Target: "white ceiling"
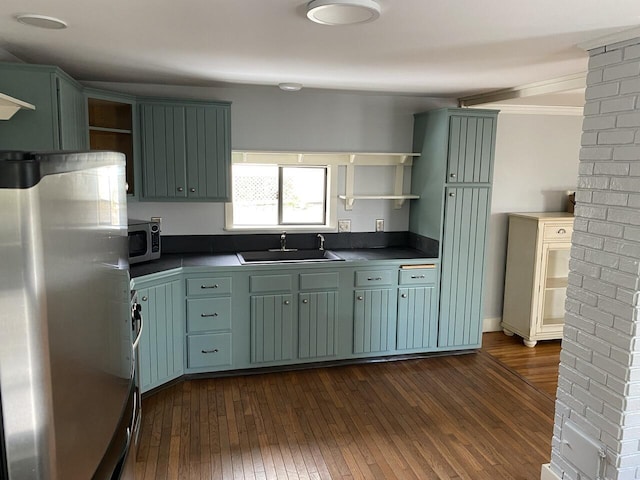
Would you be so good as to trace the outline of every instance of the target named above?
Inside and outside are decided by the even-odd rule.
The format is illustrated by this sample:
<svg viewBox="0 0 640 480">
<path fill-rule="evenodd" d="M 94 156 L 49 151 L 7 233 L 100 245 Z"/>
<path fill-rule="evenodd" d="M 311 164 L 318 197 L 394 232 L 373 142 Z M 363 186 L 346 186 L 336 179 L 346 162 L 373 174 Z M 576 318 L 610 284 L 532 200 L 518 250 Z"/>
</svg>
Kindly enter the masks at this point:
<svg viewBox="0 0 640 480">
<path fill-rule="evenodd" d="M 386 0 L 379 0 L 383 14 L 375 23 L 338 27 L 313 24 L 305 18 L 307 0 L 2 0 L 0 7 L 0 48 L 30 63 L 57 64 L 78 80 L 206 85 L 243 84 L 276 85 L 281 82 L 300 82 L 306 87 L 456 97 L 532 83 L 586 71 L 587 55 L 577 44 L 640 25 L 640 4 L 639 0 Z M 52 31 L 21 25 L 13 17 L 21 13 L 36 13 L 61 18 L 70 25 L 66 30 Z"/>
</svg>

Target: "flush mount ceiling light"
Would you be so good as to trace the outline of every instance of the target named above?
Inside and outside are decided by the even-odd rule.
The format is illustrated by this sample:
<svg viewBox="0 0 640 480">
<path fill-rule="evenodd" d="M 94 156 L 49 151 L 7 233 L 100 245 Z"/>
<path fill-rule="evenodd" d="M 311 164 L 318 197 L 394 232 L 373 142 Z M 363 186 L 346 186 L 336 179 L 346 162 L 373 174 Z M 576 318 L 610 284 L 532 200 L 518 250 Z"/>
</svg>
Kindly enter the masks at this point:
<svg viewBox="0 0 640 480">
<path fill-rule="evenodd" d="M 59 19 L 53 17 L 35 14 L 20 14 L 15 17 L 17 21 L 26 25 L 42 28 L 49 29 L 63 29 L 67 28 L 67 23 Z"/>
<path fill-rule="evenodd" d="M 380 15 L 380 6 L 375 0 L 313 0 L 307 4 L 307 17 L 314 22 L 325 25 L 350 25 L 371 22 L 377 19 Z"/>
<path fill-rule="evenodd" d="M 291 92 L 300 91 L 302 88 L 302 84 L 298 83 L 287 82 L 285 83 L 281 83 L 277 86 L 282 90 L 284 91 Z"/>
</svg>

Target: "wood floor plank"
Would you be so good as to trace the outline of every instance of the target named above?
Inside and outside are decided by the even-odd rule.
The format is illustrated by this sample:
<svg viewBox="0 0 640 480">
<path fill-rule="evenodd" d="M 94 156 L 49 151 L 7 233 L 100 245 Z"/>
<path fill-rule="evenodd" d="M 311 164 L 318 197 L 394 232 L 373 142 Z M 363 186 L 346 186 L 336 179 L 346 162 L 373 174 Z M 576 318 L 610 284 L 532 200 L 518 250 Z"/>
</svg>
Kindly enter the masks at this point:
<svg viewBox="0 0 640 480">
<path fill-rule="evenodd" d="M 549 461 L 555 402 L 549 386 L 557 374 L 558 348 L 541 343 L 532 350 L 512 341 L 504 342 L 499 333 L 486 341 L 486 348 L 477 353 L 297 371 L 186 381 L 144 398 L 142 428 L 136 466 L 140 478 L 247 479 L 425 479 L 459 480 L 539 479 L 541 464 Z"/>
</svg>

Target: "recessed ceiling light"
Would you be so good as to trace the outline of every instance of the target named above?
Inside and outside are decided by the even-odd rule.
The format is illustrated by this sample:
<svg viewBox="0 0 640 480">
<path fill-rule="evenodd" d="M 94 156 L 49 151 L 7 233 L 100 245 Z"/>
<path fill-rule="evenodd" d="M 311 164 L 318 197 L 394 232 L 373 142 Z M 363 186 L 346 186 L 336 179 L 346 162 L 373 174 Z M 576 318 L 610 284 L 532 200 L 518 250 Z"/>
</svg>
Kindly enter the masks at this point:
<svg viewBox="0 0 640 480">
<path fill-rule="evenodd" d="M 53 17 L 35 14 L 20 14 L 15 17 L 17 21 L 26 25 L 48 29 L 63 29 L 67 28 L 67 23 L 59 19 Z"/>
<path fill-rule="evenodd" d="M 380 6 L 375 0 L 313 0 L 307 4 L 307 17 L 314 22 L 325 25 L 347 25 L 371 22 L 377 19 L 380 15 Z"/>
<path fill-rule="evenodd" d="M 277 86 L 282 90 L 284 91 L 291 92 L 298 91 L 302 89 L 302 84 L 298 83 L 286 82 L 285 83 L 281 83 Z"/>
</svg>

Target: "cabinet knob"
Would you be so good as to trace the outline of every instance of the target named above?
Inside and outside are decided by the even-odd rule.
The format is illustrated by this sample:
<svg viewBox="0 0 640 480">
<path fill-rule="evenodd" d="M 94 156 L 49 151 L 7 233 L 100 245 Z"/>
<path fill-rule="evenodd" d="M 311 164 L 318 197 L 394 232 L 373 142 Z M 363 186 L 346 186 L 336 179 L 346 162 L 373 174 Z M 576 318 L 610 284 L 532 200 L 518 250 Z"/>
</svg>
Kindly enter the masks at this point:
<svg viewBox="0 0 640 480">
<path fill-rule="evenodd" d="M 290 301 L 289 300 L 285 300 L 284 303 L 285 305 L 289 305 L 290 303 Z"/>
<path fill-rule="evenodd" d="M 179 192 L 183 192 L 184 190 L 184 188 L 182 187 L 177 187 L 177 191 Z"/>
<path fill-rule="evenodd" d="M 190 192 L 195 193 L 196 191 L 196 189 L 194 188 L 190 188 Z"/>
<path fill-rule="evenodd" d="M 407 294 L 404 293 L 402 294 L 401 295 L 402 298 L 407 298 Z"/>
<path fill-rule="evenodd" d="M 363 300 L 363 296 L 357 296 L 357 300 Z"/>
<path fill-rule="evenodd" d="M 566 230 L 564 228 L 560 228 L 557 232 L 559 234 L 566 234 Z"/>
<path fill-rule="evenodd" d="M 449 195 L 450 197 L 454 197 L 456 196 L 455 192 L 450 192 Z"/>
<path fill-rule="evenodd" d="M 450 175 L 450 179 L 451 178 L 455 179 L 457 177 L 455 173 L 451 173 Z"/>
<path fill-rule="evenodd" d="M 219 350 L 216 348 L 209 350 L 202 350 L 200 351 L 204 354 L 214 353 L 218 353 Z"/>
<path fill-rule="evenodd" d="M 304 304 L 308 304 L 309 302 L 309 300 L 307 299 L 303 299 L 302 302 Z"/>
<path fill-rule="evenodd" d="M 148 299 L 148 297 L 147 296 L 143 296 L 142 299 L 142 301 L 147 301 Z"/>
</svg>

